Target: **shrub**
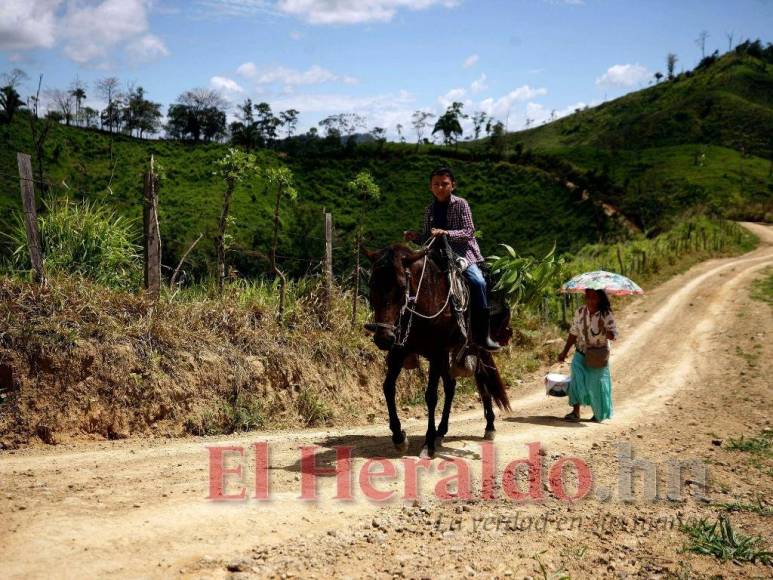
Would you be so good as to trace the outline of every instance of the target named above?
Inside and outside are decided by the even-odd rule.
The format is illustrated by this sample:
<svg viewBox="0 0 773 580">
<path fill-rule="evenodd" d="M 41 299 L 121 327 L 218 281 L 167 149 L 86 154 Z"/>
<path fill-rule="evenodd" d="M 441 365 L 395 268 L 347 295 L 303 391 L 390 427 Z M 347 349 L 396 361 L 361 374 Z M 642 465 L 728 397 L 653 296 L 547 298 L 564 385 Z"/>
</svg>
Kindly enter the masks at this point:
<svg viewBox="0 0 773 580">
<path fill-rule="evenodd" d="M 135 243 L 136 235 L 133 223 L 123 217 L 117 215 L 106 207 L 90 201 L 74 202 L 65 197 L 57 199 L 52 197 L 44 201 L 45 209 L 38 218 L 45 267 L 47 271 L 58 271 L 82 276 L 114 288 L 132 288 L 140 282 L 141 266 L 139 258 L 139 248 Z M 14 248 L 11 258 L 12 267 L 18 270 L 29 270 L 31 266 L 26 239 L 26 232 L 22 216 L 18 213 L 15 225 L 8 236 Z"/>
</svg>

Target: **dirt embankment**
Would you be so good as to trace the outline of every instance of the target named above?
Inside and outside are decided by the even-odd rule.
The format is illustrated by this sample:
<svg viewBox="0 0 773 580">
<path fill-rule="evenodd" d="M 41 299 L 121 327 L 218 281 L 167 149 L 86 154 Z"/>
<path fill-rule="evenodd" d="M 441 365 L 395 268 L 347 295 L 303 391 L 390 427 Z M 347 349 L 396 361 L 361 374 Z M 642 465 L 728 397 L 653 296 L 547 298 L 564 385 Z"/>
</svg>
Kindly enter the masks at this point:
<svg viewBox="0 0 773 580">
<path fill-rule="evenodd" d="M 249 433 L 231 437 L 112 441 L 1 452 L 0 475 L 5 486 L 0 497 L 0 555 L 4 575 L 14 578 L 45 577 L 55 569 L 61 576 L 177 577 L 551 577 L 770 577 L 770 568 L 758 563 L 737 563 L 681 551 L 687 539 L 677 523 L 726 513 L 738 533 L 772 538 L 769 498 L 773 495 L 773 458 L 733 448 L 730 441 L 770 431 L 773 408 L 769 378 L 773 372 L 773 308 L 748 296 L 751 283 L 773 265 L 773 230 L 751 225 L 763 241 L 758 250 L 740 257 L 707 261 L 631 303 L 617 316 L 622 337 L 612 353 L 614 418 L 602 424 L 558 420 L 567 410 L 565 400 L 546 398 L 538 372 L 511 396 L 514 412 L 497 418 L 497 474 L 507 462 L 527 456 L 526 443 L 540 442 L 545 469 L 567 455 L 582 458 L 593 472 L 591 495 L 578 502 L 564 502 L 545 484 L 543 500 L 518 503 L 504 497 L 499 487 L 497 501 L 480 501 L 481 445 L 484 423 L 480 408 L 462 412 L 455 406 L 448 437 L 433 466 L 445 459 L 465 459 L 473 477 L 472 500 L 438 501 L 431 489 L 446 473 L 428 473 L 418 502 L 402 500 L 405 478 L 379 480 L 377 488 L 397 492 L 392 501 L 374 503 L 356 491 L 354 501 L 335 501 L 336 478 L 321 478 L 318 501 L 300 501 L 299 446 L 319 445 L 320 461 L 329 465 L 339 445 L 352 446 L 355 474 L 373 456 L 394 457 L 386 423 L 360 427 Z M 258 441 L 268 442 L 271 501 L 209 502 L 208 445 L 249 446 Z M 656 467 L 657 498 L 650 498 L 641 473 L 634 477 L 631 500 L 627 500 L 619 483 L 619 443 L 629 443 L 634 456 Z M 668 497 L 669 461 L 696 461 L 708 468 L 706 483 L 688 468 L 681 474 L 677 496 Z M 426 423 L 423 417 L 403 423 L 412 441 L 408 456 L 417 455 Z M 229 476 L 232 485 L 254 490 L 254 462 L 246 461 L 243 477 Z"/>
<path fill-rule="evenodd" d="M 279 326 L 272 317 L 273 310 L 242 303 L 238 295 L 184 302 L 163 301 L 155 308 L 136 295 L 112 291 L 78 280 L 60 277 L 43 289 L 6 279 L 0 280 L 0 445 L 10 448 L 29 442 L 63 443 L 73 437 L 107 439 L 154 435 L 168 436 L 203 435 L 260 428 L 346 424 L 382 399 L 381 374 L 383 358 L 360 329 L 351 329 L 343 299 L 337 301 L 329 323 L 319 319 L 319 304 L 314 290 L 293 304 L 285 325 Z M 418 381 L 409 377 L 407 395 Z"/>
</svg>

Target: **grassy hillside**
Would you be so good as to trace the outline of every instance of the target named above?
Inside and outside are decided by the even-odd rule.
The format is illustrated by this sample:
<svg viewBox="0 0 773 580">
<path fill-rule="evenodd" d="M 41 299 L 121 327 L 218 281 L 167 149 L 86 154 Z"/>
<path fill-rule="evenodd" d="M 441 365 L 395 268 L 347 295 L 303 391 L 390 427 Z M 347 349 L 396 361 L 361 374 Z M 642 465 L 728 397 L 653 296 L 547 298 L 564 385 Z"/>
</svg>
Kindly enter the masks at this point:
<svg viewBox="0 0 773 580">
<path fill-rule="evenodd" d="M 606 235 L 612 226 L 596 207 L 562 185 L 562 181 L 544 170 L 512 163 L 483 160 L 458 161 L 433 154 L 415 153 L 412 147 L 394 145 L 380 151 L 372 147 L 334 155 L 291 155 L 266 151 L 257 152 L 262 165 L 286 164 L 294 171 L 300 198 L 295 204 L 285 203 L 282 212 L 283 233 L 279 250 L 286 270 L 300 275 L 316 267 L 323 253 L 322 208 L 333 212 L 336 229 L 335 268 L 340 275 L 350 266 L 353 247 L 350 234 L 362 209 L 346 190 L 346 184 L 360 169 L 369 168 L 382 190 L 381 200 L 370 203 L 364 212 L 367 244 L 380 247 L 399 238 L 403 230 L 417 228 L 425 206 L 431 199 L 426 180 L 433 167 L 448 162 L 457 170 L 459 194 L 466 196 L 472 205 L 484 252 L 492 252 L 499 242 L 507 242 L 527 253 L 545 253 L 556 240 L 560 251 L 573 251 Z M 226 152 L 225 144 L 194 145 L 163 141 L 141 141 L 123 136 L 115 137 L 111 162 L 109 136 L 102 132 L 55 125 L 47 142 L 45 174 L 53 193 L 106 201 L 124 216 L 141 219 L 142 174 L 152 153 L 163 173 L 160 191 L 160 219 L 165 263 L 171 267 L 200 232 L 206 236 L 190 256 L 196 272 L 202 275 L 213 262 L 213 242 L 224 186 L 222 180 L 213 174 L 216 160 Z M 233 198 L 234 236 L 230 261 L 240 273 L 254 275 L 268 270 L 266 259 L 272 226 L 273 194 L 259 177 L 239 185 Z M 32 151 L 28 118 L 20 115 L 11 127 L 0 127 L 0 137 L 6 145 L 0 148 L 0 210 L 6 228 L 13 210 L 20 208 L 15 151 Z"/>
<path fill-rule="evenodd" d="M 666 230 L 687 211 L 733 218 L 766 219 L 773 218 L 773 65 L 766 56 L 754 56 L 746 50 L 706 61 L 694 71 L 535 129 L 507 135 L 508 147 L 503 156 L 492 153 L 484 142 L 461 145 L 459 149 L 391 144 L 381 148 L 372 143 L 351 148 L 297 147 L 291 142 L 284 152 L 258 151 L 261 165 L 286 164 L 294 171 L 300 196 L 297 203 L 283 205 L 280 249 L 284 269 L 297 276 L 316 270 L 323 252 L 322 209 L 333 211 L 336 231 L 334 268 L 341 276 L 352 267 L 352 229 L 362 213 L 368 246 L 382 246 L 399 239 L 401 230 L 418 227 L 423 208 L 430 199 L 426 177 L 437 164 L 448 163 L 457 171 L 459 192 L 470 200 L 484 253 L 494 253 L 497 243 L 507 242 L 524 254 L 544 254 L 556 241 L 559 252 L 575 252 L 586 244 L 617 236 L 621 230 L 598 206 L 601 201 L 617 208 L 647 232 Z M 214 261 L 214 236 L 224 185 L 214 174 L 215 162 L 226 152 L 226 145 L 139 140 L 116 135 L 111 152 L 109 134 L 54 124 L 46 144 L 45 176 L 54 194 L 108 202 L 119 214 L 140 220 L 142 174 L 152 153 L 163 170 L 160 211 L 165 264 L 173 268 L 186 248 L 201 233 L 205 237 L 192 254 L 189 268 L 199 276 L 206 275 Z M 241 274 L 252 276 L 266 272 L 273 208 L 272 193 L 258 177 L 239 185 L 233 200 L 233 232 L 229 261 Z M 15 151 L 32 151 L 28 116 L 19 115 L 11 126 L 0 126 L 0 224 L 6 230 L 19 203 Z M 346 184 L 361 169 L 370 169 L 382 190 L 382 197 L 363 210 L 346 190 Z"/>
<path fill-rule="evenodd" d="M 587 170 L 593 170 L 610 180 L 617 193 L 608 199 L 647 228 L 656 226 L 690 206 L 700 206 L 729 217 L 769 218 L 773 204 L 773 63 L 742 51 L 730 53 L 669 80 L 530 130 L 508 134 L 510 148 L 520 147 L 557 156 Z"/>
<path fill-rule="evenodd" d="M 608 149 L 638 150 L 653 147 L 700 143 L 712 144 L 739 150 L 743 147 L 749 154 L 769 158 L 773 152 L 773 64 L 746 54 L 728 53 L 713 63 L 644 89 L 530 130 L 512 134 L 511 138 L 531 148 L 555 150 L 586 146 Z"/>
</svg>

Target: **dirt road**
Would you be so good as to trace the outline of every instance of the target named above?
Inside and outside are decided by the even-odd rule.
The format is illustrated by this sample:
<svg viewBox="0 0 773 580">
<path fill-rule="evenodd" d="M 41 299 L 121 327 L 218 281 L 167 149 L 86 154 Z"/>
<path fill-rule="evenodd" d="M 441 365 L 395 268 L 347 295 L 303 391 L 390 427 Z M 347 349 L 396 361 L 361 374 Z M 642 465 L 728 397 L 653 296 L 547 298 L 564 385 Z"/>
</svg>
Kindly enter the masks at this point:
<svg viewBox="0 0 773 580">
<path fill-rule="evenodd" d="M 622 338 L 612 351 L 615 415 L 607 424 L 570 424 L 554 419 L 567 413 L 566 400 L 547 398 L 537 375 L 512 394 L 513 413 L 498 417 L 496 447 L 499 475 L 508 461 L 527 457 L 527 442 L 540 442 L 546 469 L 562 456 L 580 456 L 593 472 L 593 492 L 583 501 L 569 503 L 554 497 L 543 483 L 546 499 L 520 505 L 502 497 L 494 501 L 441 502 L 432 495 L 432 485 L 447 474 L 431 474 L 422 482 L 420 502 L 402 501 L 404 478 L 377 483 L 379 489 L 399 491 L 395 499 L 381 503 L 370 501 L 356 488 L 353 502 L 334 501 L 335 477 L 322 478 L 319 501 L 300 501 L 300 445 L 320 445 L 320 462 L 331 463 L 333 445 L 353 446 L 355 475 L 368 457 L 392 454 L 386 424 L 356 428 L 243 434 L 234 437 L 92 443 L 67 448 L 31 449 L 0 453 L 0 576 L 13 578 L 102 576 L 137 577 L 255 575 L 377 576 L 541 576 L 561 572 L 575 576 L 634 574 L 721 573 L 728 576 L 767 575 L 771 571 L 759 565 L 721 564 L 709 558 L 678 553 L 685 537 L 676 528 L 632 530 L 616 524 L 607 529 L 592 525 L 608 517 L 650 520 L 666 517 L 713 516 L 716 502 L 752 501 L 756 494 L 772 495 L 771 465 L 749 464 L 743 455 L 726 449 L 726 439 L 769 429 L 773 404 L 770 387 L 773 323 L 770 307 L 747 297 L 750 283 L 773 263 L 773 227 L 747 224 L 762 239 L 758 249 L 744 256 L 705 262 L 629 304 L 618 320 Z M 208 502 L 208 445 L 241 445 L 250 456 L 250 445 L 259 441 L 269 442 L 271 501 Z M 623 502 L 619 496 L 617 443 L 630 441 L 636 456 L 664 466 L 669 458 L 698 459 L 709 465 L 709 483 L 703 492 L 687 482 L 680 501 L 644 500 L 641 482 L 634 484 L 634 502 Z M 436 463 L 453 457 L 467 459 L 473 478 L 473 496 L 479 487 L 483 416 L 478 408 L 452 414 L 450 434 Z M 514 513 L 550 522 L 564 516 L 581 517 L 587 525 L 574 529 L 512 530 L 481 525 L 490 517 L 510 518 Z M 771 537 L 770 517 L 739 513 L 738 526 Z M 404 423 L 413 443 L 408 454 L 418 454 L 425 420 L 410 419 Z M 247 495 L 254 493 L 252 463 L 245 461 Z M 238 476 L 228 476 L 232 486 L 238 487 Z"/>
</svg>

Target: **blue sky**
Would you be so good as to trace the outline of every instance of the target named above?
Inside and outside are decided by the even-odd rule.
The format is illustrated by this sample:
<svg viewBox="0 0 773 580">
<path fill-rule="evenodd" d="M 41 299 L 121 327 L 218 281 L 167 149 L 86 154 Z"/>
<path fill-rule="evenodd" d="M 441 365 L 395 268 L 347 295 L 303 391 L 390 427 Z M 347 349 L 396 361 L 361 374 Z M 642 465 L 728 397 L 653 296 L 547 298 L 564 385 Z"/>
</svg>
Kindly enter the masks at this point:
<svg viewBox="0 0 773 580">
<path fill-rule="evenodd" d="M 292 107 L 301 111 L 299 127 L 304 130 L 329 114 L 354 111 L 366 116 L 368 127 L 384 126 L 393 137 L 397 123 L 403 124 L 411 141 L 410 116 L 418 108 L 439 114 L 452 99 L 464 102 L 466 112 L 484 111 L 508 123 L 509 130 L 521 129 L 530 118 L 536 124 L 584 105 L 593 105 L 648 85 L 655 71 L 665 71 L 665 54 L 673 51 L 679 58 L 677 69 L 694 67 L 702 54 L 695 41 L 702 29 L 709 33 L 705 51 L 728 50 L 727 32 L 734 34 L 734 43 L 749 37 L 773 42 L 773 2 L 766 0 L 498 0 L 97 0 L 0 0 L 0 56 L 3 72 L 18 66 L 34 78 L 42 72 L 46 89 L 67 88 L 76 76 L 86 83 L 91 106 L 102 106 L 93 87 L 95 80 L 110 75 L 145 87 L 148 97 L 167 106 L 184 90 L 196 87 L 217 88 L 233 105 L 247 98 L 269 102 L 276 111 Z M 32 80 L 22 87 L 25 96 L 33 92 Z"/>
</svg>

